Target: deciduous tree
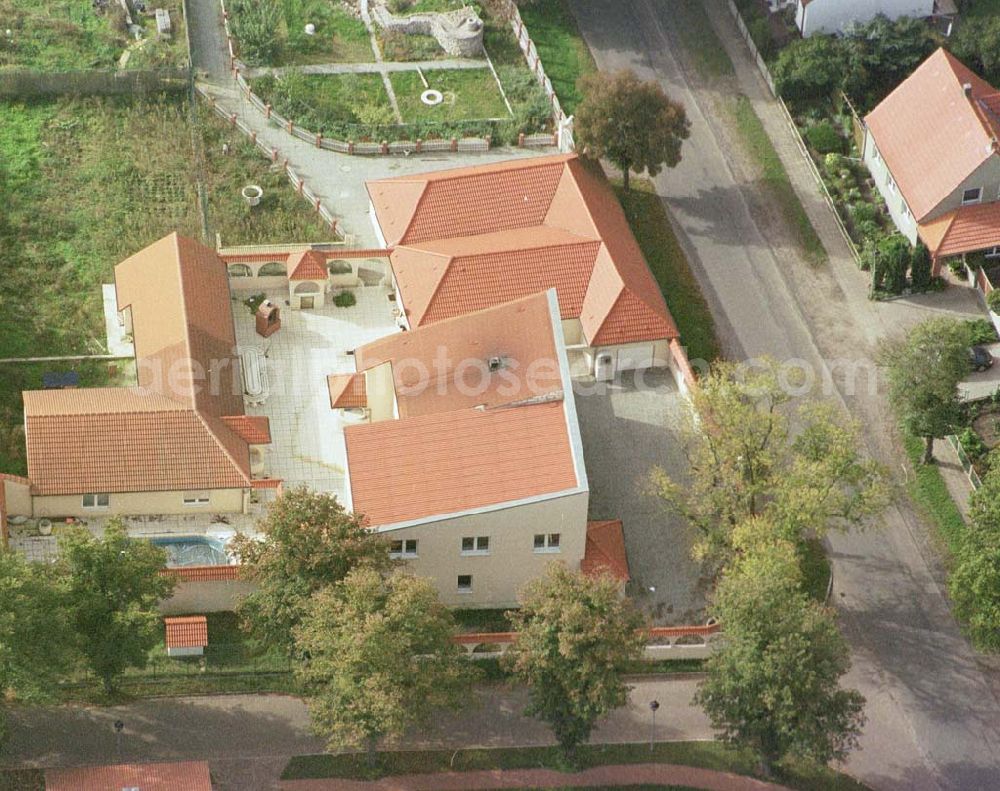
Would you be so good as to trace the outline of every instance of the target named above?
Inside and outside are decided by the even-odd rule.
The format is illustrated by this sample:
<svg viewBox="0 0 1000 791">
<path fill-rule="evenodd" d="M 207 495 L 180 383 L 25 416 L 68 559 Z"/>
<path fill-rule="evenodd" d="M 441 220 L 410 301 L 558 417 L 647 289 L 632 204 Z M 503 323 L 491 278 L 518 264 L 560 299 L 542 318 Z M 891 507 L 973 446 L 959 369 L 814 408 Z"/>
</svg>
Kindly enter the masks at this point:
<svg viewBox="0 0 1000 791">
<path fill-rule="evenodd" d="M 849 648 L 836 627 L 832 612 L 809 600 L 801 589 L 800 574 L 793 544 L 778 538 L 739 557 L 721 578 L 715 594 L 713 613 L 724 624 L 725 640 L 707 661 L 708 678 L 700 684 L 695 701 L 703 707 L 724 741 L 751 750 L 758 757 L 762 773 L 769 776 L 775 763 L 788 756 L 807 758 L 822 764 L 844 757 L 856 744 L 864 723 L 863 698 L 858 692 L 841 688 L 838 681 L 849 668 Z M 751 533 L 760 535 L 760 524 Z"/>
<path fill-rule="evenodd" d="M 962 407 L 958 387 L 959 382 L 967 376 L 971 368 L 969 353 L 970 335 L 966 324 L 958 320 L 946 318 L 931 318 L 913 327 L 906 335 L 882 344 L 881 357 L 888 376 L 890 401 L 908 432 L 925 440 L 923 464 L 933 463 L 933 440 L 954 432 L 962 421 Z"/>
<path fill-rule="evenodd" d="M 623 172 L 624 188 L 628 192 L 630 171 L 646 171 L 653 177 L 665 166 L 673 168 L 681 161 L 681 143 L 689 137 L 690 127 L 683 105 L 671 100 L 656 81 L 640 81 L 632 71 L 624 70 L 613 74 L 597 73 L 587 75 L 579 81 L 583 99 L 577 108 L 574 131 L 577 144 L 594 158 L 607 158 Z"/>
<path fill-rule="evenodd" d="M 256 584 L 256 589 L 240 603 L 239 612 L 252 633 L 263 643 L 291 650 L 293 646 L 292 630 L 301 620 L 309 597 L 319 589 L 340 581 L 354 568 L 362 566 L 384 571 L 391 567 L 388 542 L 364 525 L 363 517 L 347 511 L 335 496 L 300 487 L 286 491 L 270 505 L 258 527 L 263 535 L 262 541 L 239 535 L 233 542 L 234 550 L 241 558 L 242 577 Z"/>
<path fill-rule="evenodd" d="M 529 583 L 520 596 L 521 609 L 510 613 L 519 637 L 504 659 L 513 672 L 530 687 L 530 703 L 526 713 L 541 719 L 550 725 L 566 757 L 571 760 L 576 747 L 587 740 L 598 718 L 625 704 L 629 688 L 622 677 L 630 663 L 642 656 L 643 639 L 635 631 L 642 626 L 642 618 L 629 602 L 621 596 L 617 581 L 609 577 L 592 578 L 553 562 L 544 576 Z"/>
<path fill-rule="evenodd" d="M 62 554 L 61 561 L 67 584 L 66 606 L 77 649 L 109 694 L 115 691 L 125 669 L 131 666 L 144 667 L 150 650 L 163 634 L 157 604 L 172 593 L 176 580 L 159 573 L 166 563 L 166 552 L 146 540 L 130 538 L 122 522 L 111 520 L 100 539 L 81 528 L 70 531 L 60 539 Z"/>
<path fill-rule="evenodd" d="M 778 93 L 784 98 L 792 102 L 817 102 L 831 99 L 844 80 L 845 72 L 845 55 L 844 46 L 840 39 L 822 35 L 814 35 L 807 38 L 793 40 L 780 52 L 771 69 Z"/>
<path fill-rule="evenodd" d="M 440 602 L 431 581 L 398 572 L 387 576 L 372 568 L 356 568 L 337 584 L 321 589 L 311 597 L 302 623 L 294 630 L 298 653 L 303 659 L 299 673 L 308 691 L 310 712 L 315 730 L 332 748 L 365 745 L 372 762 L 380 739 L 398 736 L 439 709 L 458 707 L 466 696 L 472 669 L 452 639 L 455 629 L 451 614 Z"/>
<path fill-rule="evenodd" d="M 716 572 L 728 562 L 733 552 L 732 534 L 735 527 L 753 517 L 767 516 L 790 541 L 798 542 L 807 534 L 821 534 L 831 527 L 859 524 L 883 509 L 890 495 L 882 467 L 860 453 L 859 427 L 829 403 L 809 400 L 792 401 L 791 393 L 803 384 L 773 360 L 761 359 L 753 366 L 719 362 L 692 393 L 692 413 L 680 427 L 690 468 L 683 479 L 674 479 L 662 468 L 654 468 L 651 477 L 652 492 L 691 523 L 700 533 L 694 553 Z"/>
<path fill-rule="evenodd" d="M 70 634 L 65 603 L 65 589 L 51 567 L 26 562 L 21 555 L 8 551 L 0 551 L 0 686 L 6 700 L 35 701 L 48 699 L 59 673 L 66 669 L 70 659 Z M 6 737 L 5 720 L 0 715 L 0 743 Z"/>
</svg>

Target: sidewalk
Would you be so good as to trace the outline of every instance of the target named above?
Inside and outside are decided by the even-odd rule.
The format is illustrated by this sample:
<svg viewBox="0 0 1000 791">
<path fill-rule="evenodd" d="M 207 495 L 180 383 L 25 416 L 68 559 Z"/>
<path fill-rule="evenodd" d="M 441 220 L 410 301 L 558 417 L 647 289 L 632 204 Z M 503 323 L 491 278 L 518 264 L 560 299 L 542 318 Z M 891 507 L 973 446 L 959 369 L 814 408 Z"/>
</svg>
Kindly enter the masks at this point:
<svg viewBox="0 0 1000 791">
<path fill-rule="evenodd" d="M 714 791 L 789 791 L 787 787 L 727 772 L 666 764 L 629 764 L 597 767 L 576 773 L 566 773 L 541 769 L 502 770 L 416 775 L 402 775 L 371 782 L 327 779 L 313 780 L 281 781 L 280 788 L 284 791 L 463 791 L 475 789 L 544 788 L 668 785 Z"/>
</svg>

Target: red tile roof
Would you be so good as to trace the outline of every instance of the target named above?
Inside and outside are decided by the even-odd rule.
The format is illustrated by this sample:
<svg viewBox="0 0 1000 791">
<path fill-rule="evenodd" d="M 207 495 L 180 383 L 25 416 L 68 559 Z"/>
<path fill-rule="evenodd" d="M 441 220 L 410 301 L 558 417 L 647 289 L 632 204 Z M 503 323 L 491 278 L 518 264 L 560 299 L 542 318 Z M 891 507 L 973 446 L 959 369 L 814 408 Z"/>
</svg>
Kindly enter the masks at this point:
<svg viewBox="0 0 1000 791">
<path fill-rule="evenodd" d="M 352 426 L 345 429 L 353 508 L 376 526 L 428 518 L 576 489 L 580 485 L 564 397 L 565 382 L 560 374 L 552 324 L 559 319 L 547 293 L 389 337 L 359 348 L 355 356 L 359 368 L 392 364 L 399 418 Z M 503 368 L 492 372 L 485 363 L 492 355 L 503 358 Z M 418 367 L 431 374 L 425 383 L 409 378 Z M 458 373 L 459 363 L 478 372 L 468 381 Z M 434 360 L 450 361 L 435 367 Z"/>
<path fill-rule="evenodd" d="M 168 617 L 164 618 L 165 632 L 165 640 L 167 648 L 180 648 L 203 647 L 208 646 L 208 639 L 207 618 L 203 615 L 198 616 Z"/>
<path fill-rule="evenodd" d="M 24 392 L 28 470 L 37 494 L 48 495 L 105 492 L 111 493 L 192 489 L 243 488 L 249 485 L 249 445 L 224 421 L 244 415 L 227 271 L 212 249 L 173 233 L 116 266 L 118 306 L 131 310 L 140 387 L 34 391 Z"/>
<path fill-rule="evenodd" d="M 579 318 L 591 346 L 676 338 L 677 330 L 619 204 L 605 178 L 573 155 L 556 155 L 370 182 L 368 187 L 380 227 L 394 250 L 390 259 L 411 326 L 416 327 L 478 310 L 552 287 L 557 289 L 563 319 Z"/>
<path fill-rule="evenodd" d="M 331 406 L 332 409 L 351 408 L 362 408 L 367 406 L 366 386 L 364 374 L 349 374 L 328 375 L 327 380 Z"/>
<path fill-rule="evenodd" d="M 581 562 L 581 572 L 590 575 L 608 573 L 626 583 L 630 576 L 621 520 L 588 522 L 584 557 Z"/>
<path fill-rule="evenodd" d="M 225 416 L 221 419 L 227 426 L 249 445 L 271 444 L 272 440 L 270 433 L 269 418 L 265 416 L 258 416 L 240 415 L 238 416 Z"/>
<path fill-rule="evenodd" d="M 151 764 L 130 764 L 63 769 L 49 769 L 45 771 L 45 791 L 122 791 L 127 788 L 137 788 L 141 791 L 213 791 L 208 763 L 203 761 Z"/>
<path fill-rule="evenodd" d="M 929 222 L 920 224 L 918 228 L 920 236 L 931 252 L 937 259 L 1000 246 L 1000 201 L 961 207 Z"/>
<path fill-rule="evenodd" d="M 914 217 L 920 222 L 955 191 L 964 180 L 996 153 L 995 140 L 1000 130 L 1000 118 L 996 114 L 998 96 L 994 88 L 971 71 L 941 47 L 927 59 L 865 118 L 870 133 Z M 966 83 L 971 86 L 972 98 L 966 96 L 963 87 Z"/>
<path fill-rule="evenodd" d="M 327 280 L 328 272 L 326 262 L 326 255 L 320 251 L 312 250 L 306 250 L 290 254 L 288 258 L 289 280 Z"/>
</svg>

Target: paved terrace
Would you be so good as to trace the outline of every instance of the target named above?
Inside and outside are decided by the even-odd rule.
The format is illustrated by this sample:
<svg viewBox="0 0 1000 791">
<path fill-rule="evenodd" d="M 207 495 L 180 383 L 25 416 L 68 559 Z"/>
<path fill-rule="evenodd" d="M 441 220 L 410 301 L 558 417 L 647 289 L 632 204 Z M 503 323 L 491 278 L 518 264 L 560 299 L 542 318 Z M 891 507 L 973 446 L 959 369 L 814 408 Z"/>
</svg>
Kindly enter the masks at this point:
<svg viewBox="0 0 1000 791">
<path fill-rule="evenodd" d="M 240 304 L 233 305 L 237 339 L 240 348 L 257 347 L 266 355 L 270 395 L 262 406 L 247 406 L 247 414 L 269 416 L 273 443 L 265 449 L 265 468 L 269 477 L 283 479 L 286 487 L 304 484 L 314 490 L 333 493 L 343 502 L 351 503 L 346 483 L 347 458 L 343 430 L 348 417 L 340 410 L 331 410 L 326 379 L 329 374 L 355 372 L 354 358 L 347 353 L 357 347 L 397 331 L 385 287 L 372 286 L 353 289 L 358 304 L 347 308 L 336 307 L 331 301 L 321 308 L 303 311 L 287 308 L 285 291 L 266 295 L 281 308 L 281 329 L 266 340 L 255 333 L 254 316 Z"/>
</svg>

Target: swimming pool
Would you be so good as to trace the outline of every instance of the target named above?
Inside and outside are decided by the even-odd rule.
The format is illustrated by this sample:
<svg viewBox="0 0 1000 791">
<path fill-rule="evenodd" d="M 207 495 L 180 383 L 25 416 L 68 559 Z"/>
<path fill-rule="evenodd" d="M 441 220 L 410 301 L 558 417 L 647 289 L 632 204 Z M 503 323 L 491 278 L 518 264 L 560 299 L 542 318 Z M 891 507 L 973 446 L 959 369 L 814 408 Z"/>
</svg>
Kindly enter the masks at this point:
<svg viewBox="0 0 1000 791">
<path fill-rule="evenodd" d="M 207 536 L 170 536 L 150 538 L 151 543 L 166 550 L 167 554 L 167 567 L 176 567 L 210 565 L 229 565 L 231 561 L 225 550 L 225 543 L 219 539 Z"/>
</svg>

